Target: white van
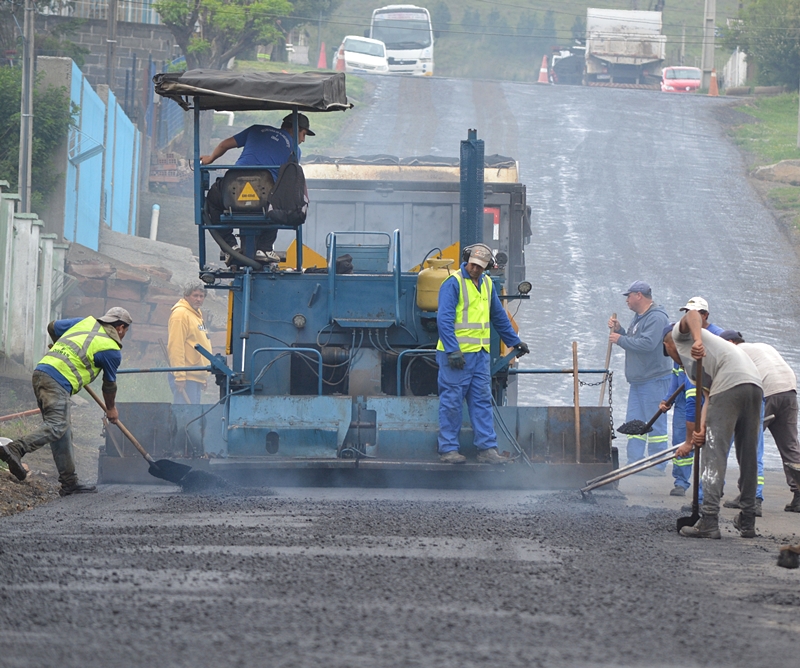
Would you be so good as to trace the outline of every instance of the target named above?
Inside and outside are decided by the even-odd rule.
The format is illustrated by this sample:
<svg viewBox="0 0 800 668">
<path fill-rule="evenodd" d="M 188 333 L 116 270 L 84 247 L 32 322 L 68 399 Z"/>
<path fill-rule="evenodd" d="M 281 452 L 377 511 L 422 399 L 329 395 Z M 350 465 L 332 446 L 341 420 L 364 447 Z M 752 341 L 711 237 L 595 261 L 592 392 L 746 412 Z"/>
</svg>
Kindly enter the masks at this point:
<svg viewBox="0 0 800 668">
<path fill-rule="evenodd" d="M 365 37 L 350 35 L 345 37 L 334 59 L 333 68 L 343 70 L 348 73 L 370 73 L 387 74 L 389 70 L 385 44 L 381 41 Z M 344 61 L 344 67 L 340 64 Z"/>
</svg>

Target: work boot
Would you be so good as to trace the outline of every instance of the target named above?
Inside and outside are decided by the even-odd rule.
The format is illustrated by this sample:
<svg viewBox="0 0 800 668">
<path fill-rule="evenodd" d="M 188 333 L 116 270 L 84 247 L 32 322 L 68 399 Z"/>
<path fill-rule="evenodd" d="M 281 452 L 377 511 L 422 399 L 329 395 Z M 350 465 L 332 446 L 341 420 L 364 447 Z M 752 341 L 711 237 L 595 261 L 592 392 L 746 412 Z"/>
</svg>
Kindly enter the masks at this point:
<svg viewBox="0 0 800 668">
<path fill-rule="evenodd" d="M 738 509 L 742 509 L 740 498 L 740 495 L 737 495 L 733 500 L 727 501 L 723 503 L 723 507 L 728 508 Z M 759 498 L 756 498 L 755 503 L 755 517 L 762 517 L 762 506 L 763 500 Z"/>
<path fill-rule="evenodd" d="M 741 537 L 746 538 L 752 538 L 756 537 L 755 526 L 755 515 L 746 515 L 744 512 L 740 512 L 733 520 L 734 527 L 740 532 Z"/>
<path fill-rule="evenodd" d="M 229 253 L 221 252 L 221 259 L 223 259 L 226 265 L 230 267 L 234 265 L 236 262 L 234 259 L 232 262 L 232 258 Z M 241 251 L 241 248 L 238 244 L 231 247 L 237 253 Z"/>
<path fill-rule="evenodd" d="M 740 500 L 740 495 L 738 495 L 731 500 L 723 502 L 723 507 L 728 508 L 737 509 L 741 509 Z"/>
<path fill-rule="evenodd" d="M 255 259 L 259 262 L 266 264 L 269 263 L 280 263 L 280 258 L 276 252 L 272 251 L 267 251 L 257 250 L 255 255 Z"/>
<path fill-rule="evenodd" d="M 793 500 L 784 507 L 784 511 L 789 512 L 793 512 L 800 513 L 800 491 L 793 493 Z"/>
<path fill-rule="evenodd" d="M 452 450 L 440 455 L 439 459 L 441 462 L 451 464 L 462 464 L 466 462 L 467 458 L 461 454 L 456 450 Z"/>
<path fill-rule="evenodd" d="M 15 453 L 6 446 L 0 446 L 0 460 L 4 461 L 8 466 L 9 470 L 17 479 L 21 481 L 25 480 L 27 473 L 26 469 L 22 465 L 21 460 Z"/>
<path fill-rule="evenodd" d="M 94 493 L 98 492 L 96 486 L 81 484 L 77 482 L 71 485 L 62 485 L 59 491 L 59 495 L 63 497 L 75 494 Z"/>
<path fill-rule="evenodd" d="M 699 538 L 721 539 L 718 523 L 718 517 L 702 516 L 694 526 L 681 528 L 680 532 L 681 536 Z"/>
<path fill-rule="evenodd" d="M 686 493 L 686 489 L 680 486 L 675 485 L 668 495 L 672 496 L 679 497 L 684 497 Z"/>
<path fill-rule="evenodd" d="M 478 452 L 477 460 L 479 463 L 483 463 L 495 465 L 500 465 L 509 463 L 510 459 L 500 456 L 497 447 L 487 448 Z"/>
</svg>

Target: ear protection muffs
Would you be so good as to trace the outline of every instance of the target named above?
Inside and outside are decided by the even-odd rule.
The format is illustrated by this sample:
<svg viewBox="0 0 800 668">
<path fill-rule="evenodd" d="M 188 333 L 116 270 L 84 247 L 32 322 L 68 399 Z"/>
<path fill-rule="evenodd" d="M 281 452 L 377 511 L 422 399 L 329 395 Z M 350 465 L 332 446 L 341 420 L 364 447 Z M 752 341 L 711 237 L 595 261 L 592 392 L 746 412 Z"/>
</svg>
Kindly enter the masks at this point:
<svg viewBox="0 0 800 668">
<path fill-rule="evenodd" d="M 462 256 L 461 261 L 464 263 L 468 262 L 472 249 L 479 247 L 486 249 L 490 255 L 490 259 L 486 269 L 495 269 L 499 267 L 497 260 L 491 248 L 482 243 L 478 243 L 465 247 L 462 251 Z"/>
</svg>

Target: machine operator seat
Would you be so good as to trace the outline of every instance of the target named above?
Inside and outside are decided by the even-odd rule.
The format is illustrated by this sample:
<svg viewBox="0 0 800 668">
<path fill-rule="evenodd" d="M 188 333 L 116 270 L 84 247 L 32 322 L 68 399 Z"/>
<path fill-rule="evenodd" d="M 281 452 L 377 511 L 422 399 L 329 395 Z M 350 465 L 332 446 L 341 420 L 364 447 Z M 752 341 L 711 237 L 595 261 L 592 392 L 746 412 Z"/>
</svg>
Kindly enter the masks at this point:
<svg viewBox="0 0 800 668">
<path fill-rule="evenodd" d="M 224 213 L 230 223 L 261 226 L 296 227 L 305 222 L 308 205 L 305 179 L 302 168 L 295 161 L 290 161 L 281 166 L 276 184 L 270 171 L 265 168 L 254 168 L 243 170 L 230 170 L 222 177 L 221 190 Z"/>
</svg>

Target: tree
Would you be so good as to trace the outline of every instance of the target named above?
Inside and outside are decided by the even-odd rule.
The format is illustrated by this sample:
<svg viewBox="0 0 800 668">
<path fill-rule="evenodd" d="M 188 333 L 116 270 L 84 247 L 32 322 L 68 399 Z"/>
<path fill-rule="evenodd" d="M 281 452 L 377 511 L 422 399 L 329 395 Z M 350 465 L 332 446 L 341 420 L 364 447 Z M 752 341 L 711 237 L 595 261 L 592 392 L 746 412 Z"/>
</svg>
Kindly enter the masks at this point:
<svg viewBox="0 0 800 668">
<path fill-rule="evenodd" d="M 45 89 L 38 85 L 34 89 L 33 104 L 34 114 L 32 156 L 32 210 L 41 214 L 41 207 L 47 195 L 55 189 L 59 182 L 54 176 L 57 172 L 52 160 L 60 145 L 65 141 L 72 119 L 69 98 L 65 88 L 49 87 Z M 0 67 L 0 117 L 5 118 L 0 134 L 0 178 L 9 181 L 12 190 L 16 189 L 18 182 L 20 118 L 21 70 L 17 67 Z"/>
<path fill-rule="evenodd" d="M 797 90 L 800 73 L 800 0 L 751 0 L 741 13 L 740 20 L 735 22 L 723 32 L 723 43 L 731 49 L 738 47 L 747 54 L 747 60 L 755 63 L 759 83 L 770 85 L 784 85 Z"/>
<path fill-rule="evenodd" d="M 572 39 L 577 43 L 584 44 L 586 40 L 586 24 L 585 17 L 579 15 L 575 17 L 575 19 L 571 28 Z"/>
<path fill-rule="evenodd" d="M 72 58 L 81 68 L 90 50 L 69 40 L 67 36 L 77 30 L 84 22 L 81 18 L 54 22 L 47 31 L 38 29 L 34 41 L 36 55 L 61 56 Z M 24 1 L 14 2 L 6 0 L 0 3 L 0 50 L 6 57 L 5 62 L 12 65 L 22 53 L 21 28 L 24 21 Z M 63 9 L 72 3 L 68 0 L 34 0 L 34 9 L 37 14 L 59 15 Z"/>
<path fill-rule="evenodd" d="M 286 38 L 292 30 L 302 25 L 317 25 L 325 19 L 329 18 L 334 11 L 340 6 L 342 0 L 293 0 L 293 9 L 289 15 L 276 20 L 281 33 L 273 44 L 272 59 L 281 62 L 285 62 L 289 59 L 286 50 Z"/>
<path fill-rule="evenodd" d="M 186 58 L 188 69 L 204 68 L 222 69 L 230 59 L 258 45 L 266 45 L 284 37 L 278 22 L 292 13 L 292 5 L 286 0 L 158 0 L 152 4 L 164 23 L 170 30 Z"/>
<path fill-rule="evenodd" d="M 431 10 L 431 19 L 433 26 L 435 38 L 439 38 L 443 32 L 449 31 L 452 18 L 448 5 L 441 0 L 439 0 L 433 6 Z"/>
</svg>

